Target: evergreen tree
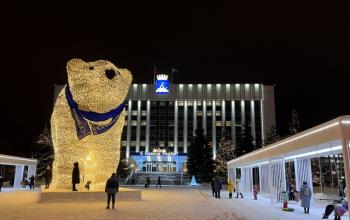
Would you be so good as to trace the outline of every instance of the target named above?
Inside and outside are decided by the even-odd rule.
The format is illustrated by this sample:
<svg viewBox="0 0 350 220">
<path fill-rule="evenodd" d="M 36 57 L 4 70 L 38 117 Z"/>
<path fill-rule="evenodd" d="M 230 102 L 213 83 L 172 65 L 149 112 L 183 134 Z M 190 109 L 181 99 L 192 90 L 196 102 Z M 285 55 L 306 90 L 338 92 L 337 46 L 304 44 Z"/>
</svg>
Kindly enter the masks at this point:
<svg viewBox="0 0 350 220">
<path fill-rule="evenodd" d="M 279 134 L 277 134 L 276 127 L 275 125 L 272 125 L 270 130 L 265 141 L 264 142 L 264 146 L 266 146 L 274 143 L 280 140 L 281 140 L 281 138 Z"/>
<path fill-rule="evenodd" d="M 52 167 L 52 165 L 54 158 L 54 150 L 52 141 L 51 137 L 51 133 L 50 130 L 46 124 L 45 127 L 42 132 L 38 137 L 36 143 L 34 147 L 34 151 L 32 154 L 32 158 L 38 159 L 37 171 L 37 175 L 36 176 L 40 178 L 44 176 L 46 171 L 47 167 L 48 166 Z"/>
<path fill-rule="evenodd" d="M 231 140 L 229 140 L 224 136 L 223 136 L 220 141 L 217 151 L 215 162 L 215 175 L 219 175 L 221 177 L 226 180 L 227 178 L 227 162 L 231 160 L 235 157 L 234 152 L 235 154 L 235 147 Z"/>
<path fill-rule="evenodd" d="M 256 148 L 253 142 L 253 138 L 251 134 L 251 130 L 250 126 L 244 126 L 242 130 L 242 137 L 240 141 L 238 143 L 237 148 L 235 152 L 237 157 L 241 156 L 252 151 L 256 149 Z"/>
<path fill-rule="evenodd" d="M 292 111 L 292 119 L 290 123 L 289 124 L 289 131 L 291 135 L 297 134 L 299 132 L 300 128 L 300 124 L 298 114 L 296 110 L 294 108 Z"/>
<path fill-rule="evenodd" d="M 202 181 L 207 182 L 209 181 L 213 174 L 213 168 L 212 149 L 204 135 L 204 131 L 202 128 L 198 128 L 197 130 L 196 128 L 196 134 L 188 149 L 188 151 L 187 158 L 188 156 L 187 162 L 188 174 L 193 175 L 198 179 Z"/>
</svg>

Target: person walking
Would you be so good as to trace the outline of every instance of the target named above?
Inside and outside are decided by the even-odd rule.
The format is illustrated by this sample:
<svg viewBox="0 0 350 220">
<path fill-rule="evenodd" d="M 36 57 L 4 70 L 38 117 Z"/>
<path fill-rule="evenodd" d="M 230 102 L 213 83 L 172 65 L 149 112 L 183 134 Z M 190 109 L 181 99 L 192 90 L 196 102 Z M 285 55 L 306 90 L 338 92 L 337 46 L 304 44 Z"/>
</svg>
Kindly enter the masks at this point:
<svg viewBox="0 0 350 220">
<path fill-rule="evenodd" d="M 211 180 L 212 196 L 215 197 L 215 180 L 214 176 Z"/>
<path fill-rule="evenodd" d="M 33 174 L 29 179 L 30 181 L 29 182 L 30 190 L 32 190 L 33 189 L 34 191 L 34 186 L 35 182 L 34 184 L 35 178 Z"/>
<path fill-rule="evenodd" d="M 48 189 L 51 182 L 52 176 L 52 172 L 50 166 L 48 165 L 46 170 L 45 173 L 45 189 Z"/>
<path fill-rule="evenodd" d="M 228 185 L 227 184 L 229 195 L 229 199 L 232 199 L 233 186 L 233 182 L 231 178 L 229 178 Z"/>
<path fill-rule="evenodd" d="M 149 177 L 145 177 L 144 182 L 144 187 L 147 188 L 148 178 Z"/>
<path fill-rule="evenodd" d="M 304 181 L 302 186 L 300 190 L 301 204 L 301 205 L 304 209 L 304 213 L 307 214 L 309 213 L 310 206 L 310 202 L 312 194 L 310 187 L 309 188 L 306 181 Z"/>
<path fill-rule="evenodd" d="M 238 179 L 236 179 L 236 191 L 237 195 L 236 197 L 237 199 L 240 194 L 241 198 L 244 198 L 241 192 L 240 191 L 240 180 Z"/>
<path fill-rule="evenodd" d="M 72 175 L 72 191 L 79 191 L 76 188 L 76 184 L 79 184 L 80 182 L 80 177 L 79 164 L 80 163 L 76 162 L 75 161 L 73 170 Z"/>
<path fill-rule="evenodd" d="M 158 185 L 159 185 L 161 189 L 161 179 L 159 175 L 158 178 L 156 186 L 156 189 Z"/>
<path fill-rule="evenodd" d="M 216 176 L 215 179 L 215 198 L 220 198 L 218 199 L 222 198 L 220 196 L 220 192 L 222 188 L 222 183 L 218 176 Z"/>
<path fill-rule="evenodd" d="M 117 176 L 116 177 L 116 173 L 112 173 L 111 177 L 107 180 L 106 184 L 105 191 L 107 194 L 107 205 L 106 209 L 109 209 L 110 207 L 110 202 L 112 198 L 112 209 L 115 209 L 115 196 L 116 194 L 119 190 L 119 180 Z"/>
</svg>

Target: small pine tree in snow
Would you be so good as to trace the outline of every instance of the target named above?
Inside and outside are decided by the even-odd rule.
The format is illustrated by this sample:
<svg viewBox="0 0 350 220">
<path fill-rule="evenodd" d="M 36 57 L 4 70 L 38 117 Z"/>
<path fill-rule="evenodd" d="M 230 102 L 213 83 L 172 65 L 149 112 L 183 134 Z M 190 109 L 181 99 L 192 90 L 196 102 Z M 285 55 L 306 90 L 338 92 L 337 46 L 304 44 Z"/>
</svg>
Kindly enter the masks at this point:
<svg viewBox="0 0 350 220">
<path fill-rule="evenodd" d="M 221 139 L 217 150 L 215 162 L 215 175 L 218 175 L 223 178 L 226 179 L 227 175 L 227 162 L 231 160 L 235 157 L 235 146 L 230 139 L 229 141 L 224 135 Z"/>
<path fill-rule="evenodd" d="M 251 134 L 251 130 L 250 126 L 247 125 L 243 127 L 242 132 L 242 137 L 240 141 L 238 143 L 237 147 L 235 151 L 236 156 L 238 157 L 250 152 L 256 149 L 256 148 L 253 142 L 253 138 Z"/>
<path fill-rule="evenodd" d="M 35 146 L 34 151 L 32 154 L 32 158 L 38 159 L 37 172 L 36 176 L 40 178 L 44 176 L 46 171 L 47 167 L 48 166 L 52 167 L 52 165 L 54 158 L 54 150 L 52 141 L 51 137 L 51 133 L 50 130 L 46 124 L 45 127 L 42 132 L 38 137 L 36 141 L 36 145 Z"/>
<path fill-rule="evenodd" d="M 297 134 L 299 132 L 300 128 L 300 124 L 298 114 L 296 110 L 294 108 L 292 111 L 292 120 L 289 124 L 289 130 L 291 135 Z"/>
</svg>

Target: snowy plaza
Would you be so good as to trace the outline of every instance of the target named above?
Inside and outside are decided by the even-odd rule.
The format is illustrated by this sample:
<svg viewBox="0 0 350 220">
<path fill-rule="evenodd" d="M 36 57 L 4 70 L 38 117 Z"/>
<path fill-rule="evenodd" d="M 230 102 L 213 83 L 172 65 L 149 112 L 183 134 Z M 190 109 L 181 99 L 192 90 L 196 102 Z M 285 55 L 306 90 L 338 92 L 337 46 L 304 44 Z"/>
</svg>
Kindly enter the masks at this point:
<svg viewBox="0 0 350 220">
<path fill-rule="evenodd" d="M 66 219 L 86 220 L 93 219 L 162 219 L 166 220 L 185 219 L 211 219 L 215 220 L 242 219 L 264 219 L 268 218 L 273 220 L 282 219 L 286 220 L 291 219 L 320 219 L 324 209 L 324 204 L 314 203 L 309 215 L 305 215 L 300 206 L 300 202 L 296 204 L 290 204 L 290 207 L 296 208 L 294 212 L 288 212 L 282 211 L 282 204 L 277 204 L 271 205 L 268 196 L 260 194 L 258 200 L 253 200 L 252 194 L 245 194 L 243 199 L 229 199 L 226 187 L 223 188 L 221 199 L 215 199 L 211 194 L 210 186 L 202 186 L 197 188 L 182 188 L 164 187 L 161 189 L 152 188 L 148 189 L 139 188 L 142 190 L 142 201 L 117 201 L 117 205 L 115 210 L 105 210 L 105 200 L 84 202 L 36 203 L 31 203 L 31 197 L 36 197 L 39 192 L 20 191 L 10 193 L 17 193 L 12 202 L 8 197 L 7 202 L 1 201 L 0 207 L 1 219 L 36 220 L 53 219 L 51 220 Z M 342 218 L 348 219 L 348 214 Z M 2 196 L 10 192 L 3 192 Z"/>
</svg>

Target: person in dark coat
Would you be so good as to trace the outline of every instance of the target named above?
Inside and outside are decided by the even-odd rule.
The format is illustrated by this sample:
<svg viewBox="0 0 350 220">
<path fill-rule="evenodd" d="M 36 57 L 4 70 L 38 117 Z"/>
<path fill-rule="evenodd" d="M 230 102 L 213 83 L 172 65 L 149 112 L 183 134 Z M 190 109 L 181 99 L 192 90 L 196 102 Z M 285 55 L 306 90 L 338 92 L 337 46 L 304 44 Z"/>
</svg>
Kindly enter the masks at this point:
<svg viewBox="0 0 350 220">
<path fill-rule="evenodd" d="M 29 179 L 30 181 L 29 182 L 30 190 L 33 189 L 34 191 L 34 184 L 35 178 L 33 174 Z"/>
<path fill-rule="evenodd" d="M 158 178 L 156 186 L 156 189 L 158 185 L 159 185 L 161 189 L 161 180 L 159 175 Z"/>
<path fill-rule="evenodd" d="M 150 177 L 147 177 L 147 188 L 149 188 L 150 184 Z"/>
<path fill-rule="evenodd" d="M 48 189 L 51 182 L 52 176 L 52 172 L 50 166 L 47 166 L 47 168 L 45 172 L 45 188 Z"/>
<path fill-rule="evenodd" d="M 214 198 L 215 196 L 215 178 L 212 178 L 211 181 L 212 195 Z"/>
<path fill-rule="evenodd" d="M 75 161 L 73 170 L 72 175 L 72 191 L 79 191 L 76 188 L 76 184 L 79 184 L 80 182 L 80 177 L 79 164 L 80 163 L 76 162 Z"/>
<path fill-rule="evenodd" d="M 218 199 L 222 198 L 220 196 L 220 192 L 222 188 L 222 183 L 218 176 L 216 176 L 215 179 L 215 198 L 220 198 Z"/>
<path fill-rule="evenodd" d="M 4 177 L 0 176 L 0 193 L 1 191 L 1 190 L 3 186 L 3 178 Z"/>
<path fill-rule="evenodd" d="M 107 194 L 107 205 L 106 209 L 109 209 L 110 207 L 110 202 L 112 198 L 112 209 L 115 209 L 115 196 L 116 194 L 119 190 L 119 180 L 116 175 L 116 173 L 112 173 L 111 177 L 107 180 L 106 184 L 105 191 Z"/>
</svg>

